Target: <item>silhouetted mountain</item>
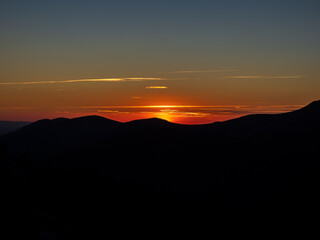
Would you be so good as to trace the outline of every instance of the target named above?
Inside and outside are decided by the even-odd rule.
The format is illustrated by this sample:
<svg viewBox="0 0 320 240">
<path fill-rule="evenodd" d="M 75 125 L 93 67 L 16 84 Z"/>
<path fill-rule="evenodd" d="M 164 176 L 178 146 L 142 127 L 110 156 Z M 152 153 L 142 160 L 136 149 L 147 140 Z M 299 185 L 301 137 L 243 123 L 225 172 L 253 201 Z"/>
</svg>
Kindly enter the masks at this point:
<svg viewBox="0 0 320 240">
<path fill-rule="evenodd" d="M 146 119 L 134 120 L 127 123 L 129 125 L 143 127 L 154 127 L 165 126 L 174 125 L 174 123 L 172 123 L 166 120 L 158 118 L 148 118 L 150 119 Z"/>
<path fill-rule="evenodd" d="M 231 233 L 255 235 L 255 231 L 272 236 L 281 232 L 288 236 L 288 230 L 283 223 L 289 224 L 291 229 L 303 229 L 303 233 L 311 232 L 304 229 L 305 224 L 310 226 L 315 223 L 308 220 L 318 205 L 317 189 L 319 172 L 317 161 L 320 130 L 320 101 L 316 101 L 301 109 L 289 113 L 275 114 L 250 115 L 227 121 L 201 125 L 182 125 L 155 118 L 122 123 L 96 116 L 68 119 L 41 120 L 1 137 L 0 142 L 4 147 L 0 152 L 4 166 L 4 177 L 7 187 L 3 195 L 8 197 L 7 202 L 8 208 L 14 218 L 25 219 L 17 228 L 22 230 L 28 235 L 43 233 L 47 236 L 52 234 L 59 239 L 96 239 L 100 238 L 123 239 L 180 239 L 192 236 L 197 239 L 211 238 L 220 233 L 227 235 Z"/>
<path fill-rule="evenodd" d="M 21 122 L 5 121 L 0 121 L 0 136 L 5 134 L 16 130 L 20 128 L 29 124 L 31 123 L 27 122 Z"/>
<path fill-rule="evenodd" d="M 115 132 L 122 123 L 98 116 L 87 116 L 71 119 L 63 118 L 59 118 L 51 120 L 47 119 L 37 121 L 5 136 L 4 137 L 9 145 L 9 150 L 15 153 L 28 152 L 35 153 L 36 156 L 50 153 L 54 155 L 60 153 L 68 148 L 73 147 L 78 148 L 95 142 L 107 135 L 109 135 Z"/>
</svg>

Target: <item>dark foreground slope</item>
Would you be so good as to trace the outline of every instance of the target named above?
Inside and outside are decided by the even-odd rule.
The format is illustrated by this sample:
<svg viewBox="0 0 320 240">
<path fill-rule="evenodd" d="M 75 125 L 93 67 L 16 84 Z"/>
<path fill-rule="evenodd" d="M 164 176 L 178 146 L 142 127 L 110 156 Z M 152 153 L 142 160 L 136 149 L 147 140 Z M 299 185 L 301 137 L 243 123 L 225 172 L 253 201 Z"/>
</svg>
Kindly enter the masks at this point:
<svg viewBox="0 0 320 240">
<path fill-rule="evenodd" d="M 265 235 L 284 234 L 283 236 L 311 233 L 315 223 L 312 219 L 317 215 L 318 197 L 318 152 L 320 128 L 320 101 L 316 101 L 305 107 L 294 112 L 272 115 L 251 115 L 224 122 L 195 126 L 174 124 L 160 119 L 148 119 L 122 123 L 95 116 L 72 119 L 41 120 L 0 138 L 2 144 L 1 159 L 6 205 L 8 225 L 15 230 L 10 233 L 41 239 L 183 239 L 187 237 L 202 239 L 232 235 L 260 238 Z"/>
</svg>

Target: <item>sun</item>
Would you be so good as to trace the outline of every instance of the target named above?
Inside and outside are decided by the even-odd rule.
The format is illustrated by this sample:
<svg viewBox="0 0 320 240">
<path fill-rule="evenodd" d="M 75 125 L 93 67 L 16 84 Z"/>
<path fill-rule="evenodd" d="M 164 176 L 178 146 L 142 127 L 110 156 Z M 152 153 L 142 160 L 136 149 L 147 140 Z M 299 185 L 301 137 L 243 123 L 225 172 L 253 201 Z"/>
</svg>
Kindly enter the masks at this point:
<svg viewBox="0 0 320 240">
<path fill-rule="evenodd" d="M 172 116 L 172 113 L 164 111 L 158 111 L 160 112 L 155 112 L 154 117 L 166 120 L 170 122 L 174 121 L 174 116 Z"/>
<path fill-rule="evenodd" d="M 155 111 L 152 113 L 152 117 L 154 117 L 166 120 L 170 122 L 173 122 L 175 119 L 175 115 L 177 111 L 177 110 L 172 109 L 176 106 L 172 105 L 151 105 L 147 107 L 154 109 L 153 110 Z"/>
</svg>

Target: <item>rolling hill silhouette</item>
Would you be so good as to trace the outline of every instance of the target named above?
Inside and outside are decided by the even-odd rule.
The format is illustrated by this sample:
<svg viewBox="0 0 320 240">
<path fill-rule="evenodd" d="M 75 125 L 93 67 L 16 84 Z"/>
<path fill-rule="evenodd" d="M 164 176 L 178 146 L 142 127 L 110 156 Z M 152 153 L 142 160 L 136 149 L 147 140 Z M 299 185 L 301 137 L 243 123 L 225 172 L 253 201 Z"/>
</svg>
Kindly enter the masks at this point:
<svg viewBox="0 0 320 240">
<path fill-rule="evenodd" d="M 31 123 L 29 122 L 22 122 L 6 121 L 0 121 L 0 136 L 5 134 L 16 130 L 20 128 L 29 124 Z"/>
<path fill-rule="evenodd" d="M 160 239 L 164 237 L 168 239 L 179 239 L 193 235 L 198 238 L 202 235 L 222 233 L 228 235 L 227 229 L 245 234 L 253 233 L 254 229 L 261 232 L 268 231 L 271 235 L 279 231 L 286 231 L 283 221 L 294 226 L 302 227 L 310 217 L 318 204 L 317 191 L 318 173 L 317 162 L 320 128 L 320 101 L 316 101 L 303 108 L 292 112 L 277 114 L 250 115 L 227 121 L 201 125 L 182 125 L 155 118 L 122 123 L 96 116 L 90 116 L 72 119 L 40 120 L 1 137 L 4 176 L 7 186 L 8 205 L 12 216 L 30 221 L 17 224 L 28 235 L 43 233 L 47 237 L 66 239 L 110 238 L 115 239 Z M 13 193 L 12 189 L 19 189 Z"/>
</svg>

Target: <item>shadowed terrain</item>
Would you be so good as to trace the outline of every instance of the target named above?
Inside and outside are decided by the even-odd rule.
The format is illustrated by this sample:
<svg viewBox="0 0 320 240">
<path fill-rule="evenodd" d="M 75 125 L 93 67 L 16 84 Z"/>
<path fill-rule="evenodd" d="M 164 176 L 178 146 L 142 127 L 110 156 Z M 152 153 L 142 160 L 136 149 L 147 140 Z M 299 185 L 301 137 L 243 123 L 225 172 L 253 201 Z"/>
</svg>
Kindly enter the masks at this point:
<svg viewBox="0 0 320 240">
<path fill-rule="evenodd" d="M 263 235 L 286 234 L 286 230 L 291 229 L 291 233 L 298 234 L 299 230 L 305 234 L 311 233 L 315 223 L 310 220 L 316 215 L 318 180 L 318 153 L 320 126 L 320 101 L 316 101 L 303 108 L 289 113 L 264 115 L 250 115 L 228 121 L 202 125 L 184 125 L 171 123 L 161 119 L 145 119 L 122 123 L 96 116 L 89 116 L 72 119 L 41 120 L 0 137 L 1 149 L 2 179 L 5 186 L 3 192 L 8 227 L 13 229 L 10 233 L 14 237 L 20 234 L 36 239 L 181 239 L 192 236 L 199 239 L 210 238 L 220 235 L 254 236 L 256 232 Z"/>
<path fill-rule="evenodd" d="M 16 130 L 29 124 L 31 123 L 27 122 L 20 122 L 4 121 L 0 121 L 0 136 L 5 134 Z"/>
</svg>

